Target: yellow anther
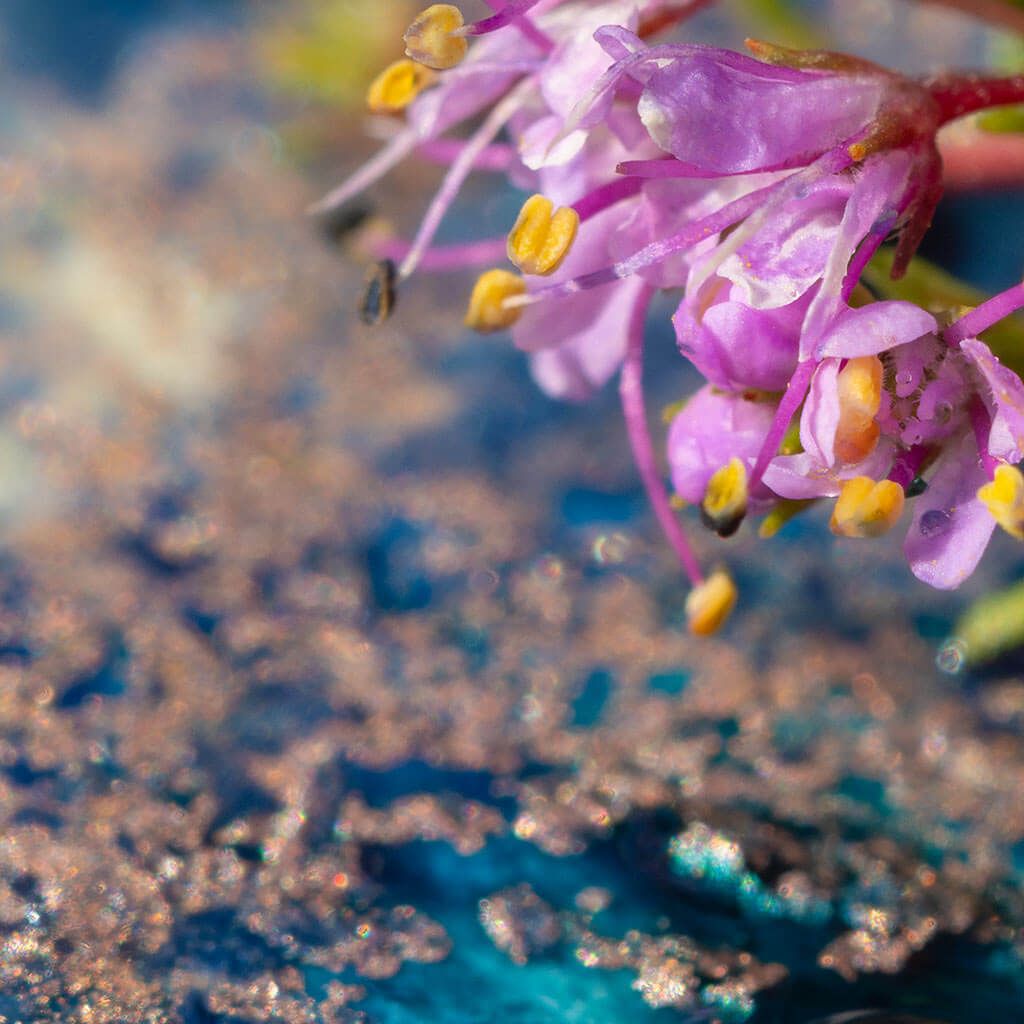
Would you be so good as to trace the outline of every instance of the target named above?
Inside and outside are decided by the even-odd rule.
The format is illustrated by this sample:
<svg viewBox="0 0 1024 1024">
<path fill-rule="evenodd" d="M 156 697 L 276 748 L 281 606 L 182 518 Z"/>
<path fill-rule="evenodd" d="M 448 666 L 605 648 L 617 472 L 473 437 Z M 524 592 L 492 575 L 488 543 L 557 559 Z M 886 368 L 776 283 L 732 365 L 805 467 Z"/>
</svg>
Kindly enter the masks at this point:
<svg viewBox="0 0 1024 1024">
<path fill-rule="evenodd" d="M 863 142 L 860 142 L 849 145 L 847 151 L 852 160 L 859 162 L 863 160 L 867 156 L 868 148 Z"/>
<path fill-rule="evenodd" d="M 993 481 L 980 488 L 977 493 L 978 498 L 985 504 L 999 525 L 1017 539 L 1024 540 L 1024 476 L 1019 468 L 1001 463 L 995 470 Z"/>
<path fill-rule="evenodd" d="M 746 466 L 740 458 L 734 457 L 713 474 L 706 488 L 701 505 L 701 517 L 703 522 L 720 536 L 727 537 L 735 533 L 746 514 L 748 495 L 748 483 Z"/>
<path fill-rule="evenodd" d="M 537 193 L 525 202 L 511 231 L 508 236 L 507 251 L 510 261 L 526 274 L 549 275 L 559 267 L 574 242 L 579 224 L 579 216 L 575 210 L 569 207 L 561 207 L 554 211 L 552 201 Z"/>
<path fill-rule="evenodd" d="M 685 608 L 689 630 L 696 635 L 709 635 L 718 631 L 728 618 L 735 604 L 737 597 L 737 591 L 734 583 L 725 569 L 719 568 L 691 590 L 686 599 Z"/>
<path fill-rule="evenodd" d="M 442 70 L 456 66 L 465 56 L 468 44 L 463 36 L 451 34 L 463 27 L 464 22 L 461 10 L 450 4 L 434 4 L 420 13 L 408 28 L 403 38 L 406 45 L 405 53 L 409 57 L 431 68 Z"/>
<path fill-rule="evenodd" d="M 391 64 L 376 77 L 368 89 L 367 102 L 370 110 L 375 113 L 396 113 L 402 111 L 424 88 L 433 83 L 436 77 L 430 69 L 412 60 L 402 59 Z"/>
<path fill-rule="evenodd" d="M 882 390 L 883 370 L 881 362 L 877 356 L 871 355 L 849 360 L 838 375 L 837 384 L 840 412 L 835 438 L 834 449 L 836 457 L 841 461 L 850 464 L 860 462 L 874 450 L 879 436 L 879 427 L 874 418 L 879 410 Z"/>
<path fill-rule="evenodd" d="M 893 527 L 901 515 L 905 500 L 904 489 L 893 481 L 885 480 L 877 482 L 866 476 L 858 476 L 846 482 L 836 502 L 830 524 L 831 530 L 838 535 L 850 537 L 869 538 L 880 536 Z"/>
<path fill-rule="evenodd" d="M 519 275 L 503 269 L 492 269 L 482 274 L 475 283 L 465 319 L 466 326 L 481 333 L 497 331 L 511 327 L 521 315 L 522 307 L 504 305 L 506 299 L 523 294 L 526 289 L 525 283 Z"/>
</svg>

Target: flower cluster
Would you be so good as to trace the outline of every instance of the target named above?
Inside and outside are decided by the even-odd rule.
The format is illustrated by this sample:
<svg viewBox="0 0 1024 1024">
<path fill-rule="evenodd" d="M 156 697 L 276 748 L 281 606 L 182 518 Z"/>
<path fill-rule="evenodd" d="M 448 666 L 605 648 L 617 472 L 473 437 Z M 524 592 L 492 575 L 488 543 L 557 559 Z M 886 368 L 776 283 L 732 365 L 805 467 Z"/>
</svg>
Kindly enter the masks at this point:
<svg viewBox="0 0 1024 1024">
<path fill-rule="evenodd" d="M 641 375 L 644 323 L 652 296 L 660 289 L 682 289 L 673 321 L 680 351 L 707 380 L 672 419 L 667 450 L 673 488 L 722 537 L 733 533 L 748 514 L 764 514 L 762 536 L 814 501 L 834 499 L 831 528 L 842 537 L 875 537 L 895 526 L 909 497 L 914 509 L 904 549 L 914 574 L 935 587 L 955 587 L 973 571 L 996 525 L 1024 538 L 1024 385 L 979 336 L 1024 303 L 1020 284 L 972 311 L 935 309 L 871 294 L 861 281 L 865 268 L 887 237 L 895 239 L 894 277 L 904 272 L 931 220 L 943 183 L 935 135 L 942 124 L 973 109 L 1024 97 L 1024 83 L 972 78 L 917 82 L 863 60 L 830 52 L 791 51 L 750 40 L 750 54 L 655 38 L 664 29 L 681 25 L 709 0 L 494 0 L 492 16 L 468 26 L 454 5 L 435 4 L 415 19 L 405 37 L 407 58 L 386 69 L 369 90 L 371 109 L 404 113 L 405 123 L 381 152 L 316 207 L 325 211 L 345 202 L 414 150 L 449 167 L 413 241 L 385 243 L 363 311 L 368 320 L 385 315 L 395 288 L 417 268 L 470 266 L 505 255 L 512 265 L 482 272 L 470 296 L 466 324 L 480 331 L 510 329 L 542 388 L 559 398 L 582 399 L 617 374 L 632 449 L 655 511 L 693 584 L 687 608 L 694 632 L 715 631 L 731 610 L 736 591 L 724 569 L 704 577 L 664 487 L 647 430 Z M 437 226 L 473 169 L 497 171 L 531 194 L 506 238 L 446 247 L 432 245 Z"/>
</svg>

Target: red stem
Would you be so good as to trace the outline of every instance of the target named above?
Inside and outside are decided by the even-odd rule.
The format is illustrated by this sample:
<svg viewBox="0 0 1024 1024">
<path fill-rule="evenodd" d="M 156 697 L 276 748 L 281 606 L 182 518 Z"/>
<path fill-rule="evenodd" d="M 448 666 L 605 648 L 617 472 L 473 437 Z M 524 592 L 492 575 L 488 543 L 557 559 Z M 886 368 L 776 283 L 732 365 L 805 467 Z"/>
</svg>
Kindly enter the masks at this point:
<svg viewBox="0 0 1024 1024">
<path fill-rule="evenodd" d="M 977 74 L 938 76 L 925 82 L 924 86 L 939 106 L 942 125 L 967 114 L 997 106 L 1024 102 L 1024 75 L 1005 77 L 988 77 Z"/>
</svg>

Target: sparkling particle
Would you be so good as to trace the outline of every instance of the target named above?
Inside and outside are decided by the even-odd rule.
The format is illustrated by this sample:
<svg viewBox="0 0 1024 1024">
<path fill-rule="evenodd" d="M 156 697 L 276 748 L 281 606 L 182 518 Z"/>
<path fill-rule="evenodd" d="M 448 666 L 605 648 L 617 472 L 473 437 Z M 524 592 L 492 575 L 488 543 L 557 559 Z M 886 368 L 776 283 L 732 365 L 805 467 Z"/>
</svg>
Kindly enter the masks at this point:
<svg viewBox="0 0 1024 1024">
<path fill-rule="evenodd" d="M 943 672 L 947 674 L 956 674 L 960 672 L 965 662 L 968 649 L 967 642 L 960 638 L 950 638 L 941 647 L 936 657 L 936 666 Z"/>
</svg>

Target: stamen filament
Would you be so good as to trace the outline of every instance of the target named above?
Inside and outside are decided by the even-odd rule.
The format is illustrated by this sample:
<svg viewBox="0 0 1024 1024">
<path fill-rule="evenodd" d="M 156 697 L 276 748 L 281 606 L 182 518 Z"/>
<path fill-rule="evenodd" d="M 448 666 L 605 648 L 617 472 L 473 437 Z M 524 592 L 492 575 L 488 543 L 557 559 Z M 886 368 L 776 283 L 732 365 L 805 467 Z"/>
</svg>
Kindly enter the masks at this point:
<svg viewBox="0 0 1024 1024">
<path fill-rule="evenodd" d="M 642 186 L 642 182 L 625 178 L 617 178 L 601 186 L 597 187 L 573 204 L 582 223 L 625 198 L 629 198 L 638 194 Z"/>
<path fill-rule="evenodd" d="M 725 260 L 739 249 L 762 228 L 765 223 L 808 182 L 818 180 L 825 175 L 839 173 L 854 162 L 844 143 L 825 153 L 801 170 L 750 194 L 759 198 L 752 208 L 749 216 L 699 265 L 693 269 L 687 286 L 689 291 L 696 293 L 704 282 L 714 274 Z M 767 201 L 761 202 L 760 197 L 764 197 Z"/>
<path fill-rule="evenodd" d="M 657 466 L 647 423 L 642 380 L 643 362 L 644 323 L 653 288 L 645 287 L 638 298 L 629 323 L 626 354 L 620 375 L 619 389 L 622 408 L 631 450 L 651 505 L 663 531 L 676 553 L 692 585 L 697 588 L 704 580 L 698 561 L 671 507 L 663 480 Z"/>
<path fill-rule="evenodd" d="M 449 165 L 455 161 L 466 147 L 467 141 L 460 139 L 435 139 L 421 144 L 418 148 L 418 153 L 426 159 L 438 164 Z M 506 171 L 516 158 L 516 151 L 511 145 L 504 143 L 490 143 L 478 156 L 474 164 L 474 170 L 482 170 L 500 172 Z"/>
<path fill-rule="evenodd" d="M 312 214 L 328 213 L 368 188 L 399 163 L 416 148 L 417 140 L 415 132 L 406 129 L 394 137 L 352 176 L 325 196 L 307 208 L 307 213 Z"/>
<path fill-rule="evenodd" d="M 460 28 L 456 34 L 463 36 L 475 36 L 487 34 L 511 24 L 520 30 L 526 38 L 547 54 L 556 48 L 553 40 L 531 21 L 524 16 L 539 0 L 509 0 L 504 7 L 497 9 L 494 15 Z"/>
<path fill-rule="evenodd" d="M 407 278 L 412 274 L 432 240 L 444 216 L 476 162 L 477 156 L 486 149 L 522 103 L 525 95 L 536 84 L 528 77 L 495 106 L 450 167 L 439 190 L 429 206 L 410 249 L 398 270 L 399 279 Z"/>
<path fill-rule="evenodd" d="M 529 305 L 574 294 L 628 277 L 649 266 L 655 265 L 671 255 L 691 248 L 699 242 L 726 229 L 750 214 L 778 187 L 776 183 L 741 197 L 704 218 L 694 222 L 677 234 L 650 244 L 623 260 L 609 266 L 510 300 L 518 305 Z"/>
<path fill-rule="evenodd" d="M 798 365 L 784 392 L 772 423 L 750 475 L 747 488 L 752 491 L 760 482 L 768 465 L 777 453 L 792 418 L 805 398 L 817 365 L 816 361 L 808 359 Z"/>
<path fill-rule="evenodd" d="M 965 339 L 978 337 L 982 332 L 1024 306 L 1024 282 L 1008 289 L 981 304 L 946 328 L 943 332 L 943 338 L 950 347 L 956 347 Z"/>
</svg>

